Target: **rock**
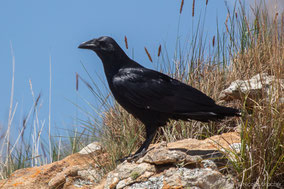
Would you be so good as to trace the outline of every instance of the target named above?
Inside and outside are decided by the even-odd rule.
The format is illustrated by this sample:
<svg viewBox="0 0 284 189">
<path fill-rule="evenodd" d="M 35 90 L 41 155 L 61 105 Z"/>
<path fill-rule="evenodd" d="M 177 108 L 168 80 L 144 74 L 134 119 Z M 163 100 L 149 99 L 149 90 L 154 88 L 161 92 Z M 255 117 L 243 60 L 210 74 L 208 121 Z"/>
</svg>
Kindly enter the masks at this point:
<svg viewBox="0 0 284 189">
<path fill-rule="evenodd" d="M 205 140 L 187 139 L 166 144 L 167 146 L 159 144 L 151 145 L 146 155 L 135 162 L 130 163 L 126 161 L 121 164 L 113 171 L 108 174 L 106 181 L 103 182 L 104 188 L 118 188 L 116 189 L 125 188 L 129 189 L 140 188 L 197 188 L 210 188 L 214 189 L 225 188 L 233 188 L 237 185 L 233 179 L 222 174 L 218 171 L 218 167 L 221 161 L 224 161 L 224 154 L 233 150 L 231 144 L 235 145 L 240 143 L 240 137 L 238 133 L 226 133 L 221 135 L 211 137 Z"/>
<path fill-rule="evenodd" d="M 0 181 L 0 188 L 3 189 L 13 188 L 22 189 L 46 188 L 50 189 L 55 188 L 89 188 L 94 185 L 102 179 L 103 173 L 97 164 L 97 158 L 103 159 L 107 159 L 105 154 L 101 154 L 96 157 L 94 154 L 98 154 L 98 150 L 102 149 L 92 147 L 88 154 L 84 148 L 83 153 L 77 153 L 69 156 L 59 161 L 46 165 L 37 167 L 21 169 L 14 172 L 8 179 Z M 94 144 L 98 146 L 98 142 Z"/>
<path fill-rule="evenodd" d="M 113 174 L 109 174 L 106 180 L 106 184 L 108 187 L 106 188 L 118 188 L 116 189 L 122 188 L 135 182 L 137 182 L 137 180 L 142 180 L 146 179 L 155 173 L 155 169 L 154 165 L 149 164 L 145 163 L 135 164 L 137 163 L 130 163 L 125 161 L 121 164 L 117 166 L 117 168 L 111 173 Z"/>
<path fill-rule="evenodd" d="M 214 161 L 207 159 L 201 161 L 203 167 L 206 168 L 211 168 L 212 170 L 216 170 L 217 172 L 218 168 Z"/>
<path fill-rule="evenodd" d="M 101 144 L 98 142 L 95 142 L 91 143 L 85 147 L 80 151 L 77 153 L 82 154 L 88 154 L 92 153 L 93 154 L 97 154 L 101 152 L 102 150 Z"/>
<path fill-rule="evenodd" d="M 144 162 L 157 165 L 172 163 L 176 163 L 181 162 L 186 160 L 186 158 L 187 154 L 181 151 L 173 150 L 171 151 L 166 148 L 160 148 L 162 149 L 153 150 L 149 151 L 145 156 L 141 158 L 138 162 Z"/>
<path fill-rule="evenodd" d="M 191 138 L 177 141 L 176 142 L 168 143 L 167 146 L 170 149 L 184 149 L 192 151 L 196 151 L 217 150 L 224 149 L 222 148 L 229 149 L 231 146 L 231 144 L 240 142 L 240 137 L 239 133 L 234 132 L 230 132 L 228 133 L 224 133 L 220 135 L 216 135 L 211 137 L 204 140 L 192 139 Z M 160 144 L 155 144 L 150 146 L 150 148 L 154 147 L 154 148 L 158 146 Z M 194 152 L 192 152 L 192 155 L 194 155 Z"/>
<path fill-rule="evenodd" d="M 99 161 L 107 163 L 108 155 L 103 153 L 100 144 L 96 143 L 87 146 L 79 153 L 71 155 L 60 161 L 51 164 L 38 167 L 28 168 L 15 171 L 8 179 L 0 181 L 0 189 L 6 189 L 10 188 L 27 189 L 37 188 L 48 189 L 56 188 L 71 189 L 82 188 L 80 189 L 127 188 L 200 188 L 233 188 L 236 184 L 233 179 L 219 172 L 219 168 L 225 164 L 224 154 L 229 152 L 235 148 L 239 148 L 240 138 L 239 134 L 233 132 L 211 137 L 204 140 L 191 139 L 187 139 L 166 144 L 163 143 L 151 145 L 148 152 L 141 158 L 134 162 L 124 162 L 118 165 L 117 168 L 109 173 L 104 178 L 104 172 L 97 163 Z"/>
<path fill-rule="evenodd" d="M 80 169 L 80 167 L 78 166 L 70 166 L 72 167 L 67 167 L 62 169 L 62 171 L 58 173 L 52 178 L 50 180 L 48 183 L 48 186 L 51 188 L 56 188 L 58 186 L 62 185 L 63 182 L 64 184 L 67 177 L 71 177 L 78 176 L 78 172 Z M 53 170 L 55 168 L 54 166 Z"/>
<path fill-rule="evenodd" d="M 105 188 L 116 188 L 118 189 L 123 188 L 127 189 L 146 188 L 187 188 L 206 188 L 217 189 L 222 188 L 231 189 L 235 188 L 235 182 L 232 178 L 224 176 L 220 172 L 213 170 L 209 168 L 197 168 L 191 169 L 182 167 L 180 168 L 176 167 L 172 167 L 167 169 L 162 173 L 158 174 L 153 174 L 149 175 L 147 179 L 143 179 L 135 180 L 131 178 L 128 178 L 124 180 L 117 182 L 117 185 L 111 184 L 107 182 Z"/>
<path fill-rule="evenodd" d="M 279 103 L 283 104 L 284 103 L 284 99 L 279 92 L 284 90 L 284 79 L 278 79 L 273 76 L 264 73 L 262 74 L 258 74 L 252 77 L 251 79 L 247 80 L 237 80 L 231 83 L 231 85 L 226 89 L 222 91 L 219 97 L 221 100 L 230 101 L 236 99 L 241 99 L 245 97 L 245 95 L 248 95 L 249 99 L 253 99 L 253 100 L 249 100 L 247 104 L 251 105 L 255 103 L 252 101 L 265 98 L 267 100 L 271 103 Z M 280 87 L 280 90 L 277 89 L 277 87 Z"/>
</svg>

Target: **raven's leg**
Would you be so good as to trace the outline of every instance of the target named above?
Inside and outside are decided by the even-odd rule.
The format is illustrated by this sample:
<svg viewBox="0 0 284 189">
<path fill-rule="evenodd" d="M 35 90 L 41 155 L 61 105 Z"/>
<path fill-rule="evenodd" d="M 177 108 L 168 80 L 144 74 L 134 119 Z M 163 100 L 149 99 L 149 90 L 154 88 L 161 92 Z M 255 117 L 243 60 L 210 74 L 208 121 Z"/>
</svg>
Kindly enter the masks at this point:
<svg viewBox="0 0 284 189">
<path fill-rule="evenodd" d="M 146 139 L 139 149 L 136 151 L 134 155 L 136 155 L 140 153 L 146 152 L 146 151 L 151 143 L 156 133 L 156 131 L 155 131 L 151 133 L 146 135 Z"/>
<path fill-rule="evenodd" d="M 151 143 L 156 133 L 156 128 L 154 127 L 147 127 L 146 125 L 146 139 L 139 149 L 135 152 L 135 154 L 127 156 L 117 161 L 123 162 L 125 160 L 133 160 L 141 157 L 145 155 L 146 153 L 146 151 Z"/>
</svg>

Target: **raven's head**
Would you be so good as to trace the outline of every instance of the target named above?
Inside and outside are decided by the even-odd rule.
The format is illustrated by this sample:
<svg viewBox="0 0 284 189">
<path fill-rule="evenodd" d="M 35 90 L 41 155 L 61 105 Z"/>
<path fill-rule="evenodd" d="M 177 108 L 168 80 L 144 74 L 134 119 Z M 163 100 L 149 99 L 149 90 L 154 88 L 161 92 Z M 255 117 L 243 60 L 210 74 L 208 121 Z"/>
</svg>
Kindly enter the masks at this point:
<svg viewBox="0 0 284 189">
<path fill-rule="evenodd" d="M 117 49 L 118 45 L 111 37 L 104 36 L 96 39 L 97 38 L 84 42 L 78 46 L 78 48 L 85 49 L 89 49 L 95 51 L 97 53 L 111 53 L 115 51 Z"/>
<path fill-rule="evenodd" d="M 102 60 L 105 70 L 110 70 L 106 72 L 116 73 L 118 69 L 119 69 L 124 65 L 126 61 L 129 61 L 129 58 L 116 42 L 115 40 L 110 37 L 105 36 L 94 39 L 93 39 L 80 44 L 78 48 L 84 49 L 88 49 L 94 51 L 99 57 Z"/>
</svg>

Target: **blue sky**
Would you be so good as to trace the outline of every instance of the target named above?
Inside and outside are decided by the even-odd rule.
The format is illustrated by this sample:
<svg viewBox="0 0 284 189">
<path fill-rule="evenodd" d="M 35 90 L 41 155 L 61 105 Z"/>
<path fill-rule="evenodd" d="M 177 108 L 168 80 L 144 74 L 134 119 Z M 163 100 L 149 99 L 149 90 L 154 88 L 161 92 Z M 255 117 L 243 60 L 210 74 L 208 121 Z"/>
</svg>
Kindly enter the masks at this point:
<svg viewBox="0 0 284 189">
<path fill-rule="evenodd" d="M 169 54 L 173 52 L 177 35 L 182 39 L 191 35 L 192 27 L 197 26 L 198 15 L 205 12 L 205 1 L 196 1 L 195 18 L 191 18 L 192 10 L 192 0 L 185 0 L 183 12 L 180 18 L 179 10 L 181 1 L 165 0 L 147 0 L 141 1 L 125 0 L 121 1 L 113 0 L 98 1 L 94 0 L 50 0 L 46 1 L 40 0 L 2 0 L 0 4 L 0 85 L 1 89 L 0 108 L 0 126 L 6 126 L 8 117 L 10 93 L 11 89 L 12 65 L 11 45 L 15 59 L 15 84 L 14 105 L 18 103 L 13 125 L 19 125 L 24 117 L 29 111 L 33 103 L 29 85 L 29 78 L 32 82 L 35 95 L 42 94 L 40 119 L 48 122 L 49 86 L 49 62 L 51 57 L 52 77 L 52 84 L 51 123 L 53 128 L 69 128 L 73 126 L 76 115 L 76 108 L 71 101 L 81 106 L 87 106 L 83 101 L 78 100 L 75 88 L 75 73 L 77 72 L 84 78 L 88 80 L 87 75 L 82 66 L 82 62 L 93 77 L 97 80 L 96 73 L 104 77 L 102 65 L 97 56 L 93 52 L 76 49 L 81 42 L 97 37 L 107 35 L 113 37 L 130 56 L 133 48 L 135 60 L 146 67 L 152 67 L 143 48 L 146 46 L 153 55 L 160 44 L 166 44 Z M 226 19 L 227 11 L 223 0 L 210 0 L 206 9 L 206 19 L 205 28 L 210 40 L 216 33 L 216 20 L 218 15 L 219 25 L 223 25 Z M 79 95 L 90 100 L 94 100 L 86 88 L 80 86 Z M 129 51 L 124 48 L 124 36 L 128 37 Z M 177 34 L 179 18 L 181 23 Z M 78 116 L 84 118 L 79 112 Z"/>
</svg>

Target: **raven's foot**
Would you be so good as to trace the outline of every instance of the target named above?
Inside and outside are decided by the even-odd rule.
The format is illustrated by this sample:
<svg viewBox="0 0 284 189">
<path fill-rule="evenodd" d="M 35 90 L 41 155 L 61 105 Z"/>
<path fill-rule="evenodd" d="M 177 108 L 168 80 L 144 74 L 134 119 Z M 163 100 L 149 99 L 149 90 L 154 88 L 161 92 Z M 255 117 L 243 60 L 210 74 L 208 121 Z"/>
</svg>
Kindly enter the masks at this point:
<svg viewBox="0 0 284 189">
<path fill-rule="evenodd" d="M 143 149 L 141 152 L 131 155 L 125 157 L 117 160 L 117 162 L 120 162 L 121 163 L 125 161 L 126 160 L 127 162 L 131 162 L 136 161 L 142 157 L 147 153 L 146 149 Z"/>
</svg>

